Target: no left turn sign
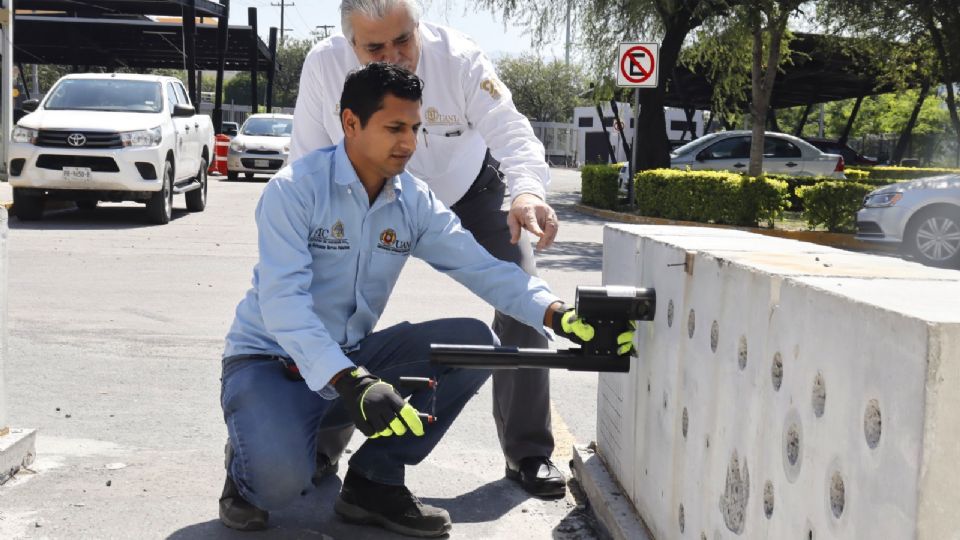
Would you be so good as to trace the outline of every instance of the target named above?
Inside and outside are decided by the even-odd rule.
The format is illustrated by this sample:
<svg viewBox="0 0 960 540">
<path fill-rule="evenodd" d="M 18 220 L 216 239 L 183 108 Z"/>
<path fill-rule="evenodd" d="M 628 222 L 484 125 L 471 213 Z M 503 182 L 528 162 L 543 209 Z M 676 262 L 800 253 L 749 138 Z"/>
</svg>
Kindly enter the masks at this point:
<svg viewBox="0 0 960 540">
<path fill-rule="evenodd" d="M 658 61 L 659 43 L 638 43 L 628 42 L 620 44 L 619 48 L 617 78 L 619 87 L 656 87 L 658 83 L 658 72 L 657 67 Z"/>
</svg>

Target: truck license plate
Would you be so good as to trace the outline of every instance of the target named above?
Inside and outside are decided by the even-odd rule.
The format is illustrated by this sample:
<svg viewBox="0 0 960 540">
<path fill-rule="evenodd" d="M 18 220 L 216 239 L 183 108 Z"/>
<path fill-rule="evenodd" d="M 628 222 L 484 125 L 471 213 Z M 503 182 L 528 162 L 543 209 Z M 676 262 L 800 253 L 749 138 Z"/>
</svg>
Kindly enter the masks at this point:
<svg viewBox="0 0 960 540">
<path fill-rule="evenodd" d="M 269 168 L 270 164 L 269 165 L 269 160 L 263 160 L 257 159 L 259 160 L 254 160 L 254 167 L 259 168 Z"/>
<path fill-rule="evenodd" d="M 64 179 L 70 181 L 88 181 L 92 178 L 91 172 L 91 168 L 77 167 L 64 167 L 63 170 Z"/>
</svg>

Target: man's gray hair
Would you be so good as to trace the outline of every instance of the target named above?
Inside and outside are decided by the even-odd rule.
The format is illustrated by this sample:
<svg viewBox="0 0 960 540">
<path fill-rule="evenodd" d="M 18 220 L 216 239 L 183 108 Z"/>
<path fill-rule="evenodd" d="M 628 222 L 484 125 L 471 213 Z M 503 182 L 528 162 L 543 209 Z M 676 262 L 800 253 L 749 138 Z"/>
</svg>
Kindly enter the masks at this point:
<svg viewBox="0 0 960 540">
<path fill-rule="evenodd" d="M 354 14 L 359 14 L 371 19 L 382 19 L 396 7 L 404 7 L 415 22 L 419 22 L 421 10 L 418 0 L 342 0 L 340 8 L 341 14 L 341 29 L 345 37 L 352 43 L 354 36 L 350 17 Z"/>
</svg>

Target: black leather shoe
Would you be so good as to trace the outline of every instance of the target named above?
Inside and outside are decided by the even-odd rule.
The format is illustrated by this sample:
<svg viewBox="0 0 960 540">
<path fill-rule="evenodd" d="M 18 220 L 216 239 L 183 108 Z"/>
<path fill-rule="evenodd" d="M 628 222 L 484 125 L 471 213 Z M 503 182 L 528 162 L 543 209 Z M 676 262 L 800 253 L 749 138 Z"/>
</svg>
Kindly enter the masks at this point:
<svg viewBox="0 0 960 540">
<path fill-rule="evenodd" d="M 376 525 L 400 534 L 415 537 L 438 537 L 447 534 L 452 528 L 450 517 L 446 510 L 423 504 L 404 486 L 387 485 L 371 481 L 348 468 L 342 487 L 340 495 L 334 506 L 335 512 L 346 521 L 354 523 Z"/>
<path fill-rule="evenodd" d="M 318 452 L 316 456 L 316 469 L 312 478 L 312 482 L 316 487 L 321 483 L 324 478 L 337 474 L 339 469 L 339 461 L 331 463 L 330 458 L 323 454 Z"/>
<path fill-rule="evenodd" d="M 231 477 L 227 475 L 222 495 L 219 500 L 219 516 L 222 523 L 229 528 L 242 531 L 254 531 L 266 529 L 269 515 L 267 511 L 261 509 L 243 499 Z"/>
<path fill-rule="evenodd" d="M 509 463 L 506 468 L 506 477 L 517 482 L 530 494 L 542 498 L 560 498 L 566 495 L 566 482 L 564 476 L 548 458 L 543 456 L 532 456 L 521 459 L 517 469 L 512 469 Z"/>
</svg>

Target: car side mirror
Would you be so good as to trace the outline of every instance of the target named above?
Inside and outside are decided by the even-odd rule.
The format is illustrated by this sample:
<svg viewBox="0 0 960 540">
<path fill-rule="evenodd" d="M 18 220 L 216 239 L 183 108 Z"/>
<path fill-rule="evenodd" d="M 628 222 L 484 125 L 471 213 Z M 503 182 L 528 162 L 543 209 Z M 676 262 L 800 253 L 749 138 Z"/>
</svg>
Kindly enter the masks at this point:
<svg viewBox="0 0 960 540">
<path fill-rule="evenodd" d="M 33 112 L 37 110 L 39 106 L 39 100 L 35 99 L 30 99 L 22 102 L 21 106 L 24 111 L 29 113 Z"/>
<path fill-rule="evenodd" d="M 695 160 L 699 162 L 705 161 L 709 156 L 708 152 L 705 150 L 700 152 L 695 156 Z"/>
<path fill-rule="evenodd" d="M 193 117 L 196 113 L 195 108 L 190 105 L 178 104 L 174 106 L 172 114 L 173 117 Z"/>
</svg>

